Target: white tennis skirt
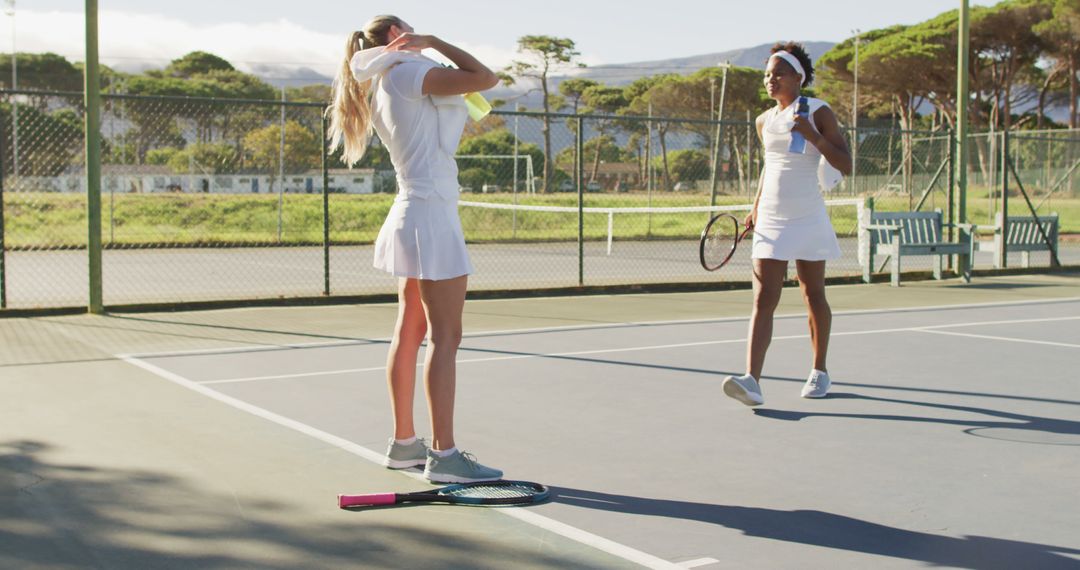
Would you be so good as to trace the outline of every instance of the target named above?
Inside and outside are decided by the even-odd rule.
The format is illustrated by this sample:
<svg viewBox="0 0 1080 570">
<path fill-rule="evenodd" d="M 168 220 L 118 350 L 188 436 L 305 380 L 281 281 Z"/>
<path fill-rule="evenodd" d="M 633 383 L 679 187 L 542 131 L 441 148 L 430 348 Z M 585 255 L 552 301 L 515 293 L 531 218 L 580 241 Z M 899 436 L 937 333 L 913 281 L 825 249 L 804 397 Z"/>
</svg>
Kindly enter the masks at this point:
<svg viewBox="0 0 1080 570">
<path fill-rule="evenodd" d="M 819 261 L 837 259 L 842 256 L 837 238 L 826 209 L 822 207 L 818 211 L 806 216 L 790 219 L 779 219 L 763 214 L 760 208 L 753 236 L 752 258 L 760 259 Z"/>
<path fill-rule="evenodd" d="M 399 277 L 429 280 L 444 280 L 470 274 L 474 272 L 467 250 L 457 208 L 457 200 L 447 200 L 435 192 L 425 198 L 406 197 L 399 195 L 392 206 L 376 240 L 374 254 L 374 267 Z"/>
</svg>

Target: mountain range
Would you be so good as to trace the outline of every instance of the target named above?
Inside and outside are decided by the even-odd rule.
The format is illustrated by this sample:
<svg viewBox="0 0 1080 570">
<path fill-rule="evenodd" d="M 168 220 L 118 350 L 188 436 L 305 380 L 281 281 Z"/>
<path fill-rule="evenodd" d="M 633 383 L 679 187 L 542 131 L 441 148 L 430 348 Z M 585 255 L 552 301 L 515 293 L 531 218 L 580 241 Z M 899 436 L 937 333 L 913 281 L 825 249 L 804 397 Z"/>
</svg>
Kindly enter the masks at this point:
<svg viewBox="0 0 1080 570">
<path fill-rule="evenodd" d="M 550 78 L 553 89 L 563 80 L 571 77 L 584 78 L 615 86 L 626 85 L 641 77 L 670 73 L 689 75 L 703 68 L 727 62 L 737 66 L 764 69 L 772 44 L 764 44 L 752 47 L 684 57 L 617 64 L 607 64 L 578 69 L 566 75 Z M 325 76 L 309 68 L 289 68 L 268 64 L 259 64 L 249 71 L 275 86 L 293 86 L 331 83 L 333 77 Z M 519 95 L 529 87 L 519 85 L 508 87 L 498 87 L 487 94 L 491 98 L 509 98 Z M 836 44 L 829 42 L 803 42 L 814 61 Z M 540 99 L 526 96 L 518 100 L 530 107 Z"/>
</svg>

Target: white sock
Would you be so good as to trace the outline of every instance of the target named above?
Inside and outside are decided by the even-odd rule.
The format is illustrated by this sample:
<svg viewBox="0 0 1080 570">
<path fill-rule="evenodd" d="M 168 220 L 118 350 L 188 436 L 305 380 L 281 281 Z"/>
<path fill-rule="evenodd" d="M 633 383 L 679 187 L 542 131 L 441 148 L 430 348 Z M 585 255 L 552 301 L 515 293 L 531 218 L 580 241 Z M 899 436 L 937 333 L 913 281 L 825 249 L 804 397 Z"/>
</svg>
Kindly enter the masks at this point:
<svg viewBox="0 0 1080 570">
<path fill-rule="evenodd" d="M 395 443 L 401 445 L 410 445 L 417 441 L 416 435 L 406 439 L 395 439 Z"/>
<path fill-rule="evenodd" d="M 432 453 L 439 457 L 449 457 L 457 451 L 456 446 L 446 450 L 437 450 L 431 449 Z"/>
<path fill-rule="evenodd" d="M 813 369 L 811 374 L 813 375 L 815 373 L 818 375 L 826 375 L 827 377 L 827 372 L 826 372 L 817 368 Z"/>
</svg>

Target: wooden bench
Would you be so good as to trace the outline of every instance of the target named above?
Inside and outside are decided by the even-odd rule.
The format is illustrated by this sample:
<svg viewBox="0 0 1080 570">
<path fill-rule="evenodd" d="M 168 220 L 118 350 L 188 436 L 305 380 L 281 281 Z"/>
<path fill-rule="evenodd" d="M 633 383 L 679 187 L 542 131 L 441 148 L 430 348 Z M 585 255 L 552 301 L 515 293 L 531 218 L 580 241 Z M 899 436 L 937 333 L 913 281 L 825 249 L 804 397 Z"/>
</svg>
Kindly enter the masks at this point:
<svg viewBox="0 0 1080 570">
<path fill-rule="evenodd" d="M 1055 258 L 1058 251 L 1059 217 L 1057 213 L 1039 217 L 1038 222 L 1043 226 L 1041 231 L 1034 216 L 1009 216 L 1006 223 L 1002 212 L 998 212 L 995 223 L 993 239 L 977 241 L 977 250 L 994 253 L 994 268 L 1001 268 L 1005 266 L 1005 252 L 1022 252 L 1022 267 L 1030 267 L 1030 252 L 1046 251 L 1051 252 L 1051 259 Z"/>
<path fill-rule="evenodd" d="M 938 256 L 934 268 L 934 278 L 942 279 L 945 257 L 952 255 L 967 255 L 967 263 L 962 269 L 962 276 L 965 282 L 970 282 L 975 240 L 971 239 L 960 243 L 946 241 L 942 229 L 948 227 L 967 229 L 970 237 L 976 226 L 969 224 L 943 224 L 943 214 L 940 209 L 930 212 L 875 212 L 870 202 L 860 217 L 860 258 L 863 263 L 863 280 L 869 283 L 874 270 L 875 256 L 888 255 L 891 261 L 891 284 L 898 287 L 900 283 L 901 261 L 903 256 L 922 255 Z"/>
</svg>

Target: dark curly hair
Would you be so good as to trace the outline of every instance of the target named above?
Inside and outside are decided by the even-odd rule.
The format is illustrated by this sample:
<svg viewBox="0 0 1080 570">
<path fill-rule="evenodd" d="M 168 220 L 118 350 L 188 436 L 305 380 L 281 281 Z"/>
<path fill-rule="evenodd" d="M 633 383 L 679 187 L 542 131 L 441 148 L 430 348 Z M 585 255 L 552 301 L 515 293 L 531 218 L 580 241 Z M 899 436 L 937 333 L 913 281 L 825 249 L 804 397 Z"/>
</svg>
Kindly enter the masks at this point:
<svg viewBox="0 0 1080 570">
<path fill-rule="evenodd" d="M 802 86 L 807 87 L 812 84 L 815 74 L 812 61 L 802 44 L 794 42 L 777 42 L 771 49 L 771 55 L 781 51 L 786 51 L 795 57 L 800 63 L 806 73 Z"/>
</svg>

